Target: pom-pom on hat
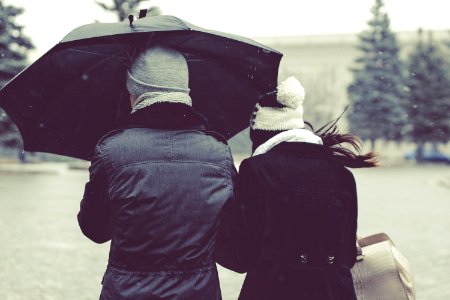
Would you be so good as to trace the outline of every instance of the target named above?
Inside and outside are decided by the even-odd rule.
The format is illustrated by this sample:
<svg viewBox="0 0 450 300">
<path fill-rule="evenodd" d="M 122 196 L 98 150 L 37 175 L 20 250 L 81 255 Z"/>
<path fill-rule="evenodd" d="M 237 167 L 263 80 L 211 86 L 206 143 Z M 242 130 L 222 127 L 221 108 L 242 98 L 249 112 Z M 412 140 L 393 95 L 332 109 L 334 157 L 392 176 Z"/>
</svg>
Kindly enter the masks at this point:
<svg viewBox="0 0 450 300">
<path fill-rule="evenodd" d="M 177 51 L 171 48 L 160 46 L 153 46 L 143 51 L 134 59 L 132 64 L 127 73 L 127 88 L 129 93 L 138 97 L 146 93 L 165 93 L 166 97 L 158 97 L 158 102 L 172 102 L 183 103 L 189 105 L 193 105 L 189 94 L 189 76 L 187 62 L 183 55 Z"/>
<path fill-rule="evenodd" d="M 303 87 L 296 77 L 292 76 L 279 84 L 277 88 L 276 101 L 272 100 L 262 101 L 256 105 L 250 122 L 250 126 L 252 130 L 274 131 L 281 131 L 304 128 L 303 113 L 303 103 L 305 96 L 305 91 Z"/>
</svg>

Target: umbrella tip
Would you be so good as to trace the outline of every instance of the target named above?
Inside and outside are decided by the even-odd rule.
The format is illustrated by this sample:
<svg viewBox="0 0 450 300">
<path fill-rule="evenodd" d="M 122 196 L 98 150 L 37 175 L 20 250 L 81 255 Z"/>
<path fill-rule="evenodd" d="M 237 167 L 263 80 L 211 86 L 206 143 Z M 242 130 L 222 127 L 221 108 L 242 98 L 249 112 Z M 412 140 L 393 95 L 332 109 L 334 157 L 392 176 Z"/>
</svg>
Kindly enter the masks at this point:
<svg viewBox="0 0 450 300">
<path fill-rule="evenodd" d="M 130 24 L 130 28 L 131 27 L 134 20 L 134 16 L 133 15 L 129 15 L 128 18 Z"/>
<path fill-rule="evenodd" d="M 141 9 L 139 13 L 138 19 L 139 17 L 139 19 L 142 18 L 146 17 L 148 10 L 146 9 Z"/>
</svg>

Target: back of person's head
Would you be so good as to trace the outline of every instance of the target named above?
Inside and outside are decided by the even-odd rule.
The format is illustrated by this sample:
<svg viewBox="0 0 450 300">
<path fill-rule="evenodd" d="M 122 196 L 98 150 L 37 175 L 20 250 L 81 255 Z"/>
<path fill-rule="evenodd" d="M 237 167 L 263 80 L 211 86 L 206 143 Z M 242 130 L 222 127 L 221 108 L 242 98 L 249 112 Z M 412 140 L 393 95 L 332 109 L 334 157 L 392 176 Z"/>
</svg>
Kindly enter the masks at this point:
<svg viewBox="0 0 450 300">
<path fill-rule="evenodd" d="M 277 88 L 276 94 L 269 95 L 259 101 L 255 107 L 250 122 L 250 137 L 252 141 L 254 149 L 272 137 L 281 132 L 293 129 L 302 129 L 306 126 L 303 119 L 303 103 L 305 96 L 305 90 L 297 78 L 291 76 L 279 84 Z"/>
<path fill-rule="evenodd" d="M 377 155 L 371 152 L 361 155 L 359 153 L 361 149 L 361 144 L 358 138 L 348 133 L 341 134 L 337 128 L 336 124 L 339 119 L 333 121 L 314 132 L 314 130 L 311 125 L 303 120 L 303 104 L 305 97 L 305 91 L 302 85 L 295 77 L 291 76 L 279 84 L 276 91 L 276 95 L 270 95 L 259 101 L 254 110 L 250 122 L 250 137 L 253 143 L 252 148 L 254 150 L 267 141 L 276 135 L 284 131 L 295 129 L 305 129 L 305 123 L 311 127 L 313 137 L 309 139 L 313 142 L 320 144 L 329 149 L 333 157 L 338 160 L 346 166 L 355 168 L 364 167 L 372 167 L 377 165 Z M 342 145 L 347 144 L 350 148 Z"/>
<path fill-rule="evenodd" d="M 179 52 L 174 49 L 168 47 L 156 45 L 146 49 L 139 53 L 133 61 L 127 73 L 127 89 L 131 95 L 135 95 L 138 99 L 135 105 L 139 105 L 139 98 L 151 98 L 154 103 L 165 102 L 180 103 L 192 106 L 192 101 L 189 95 L 189 75 L 187 63 L 185 57 Z"/>
</svg>

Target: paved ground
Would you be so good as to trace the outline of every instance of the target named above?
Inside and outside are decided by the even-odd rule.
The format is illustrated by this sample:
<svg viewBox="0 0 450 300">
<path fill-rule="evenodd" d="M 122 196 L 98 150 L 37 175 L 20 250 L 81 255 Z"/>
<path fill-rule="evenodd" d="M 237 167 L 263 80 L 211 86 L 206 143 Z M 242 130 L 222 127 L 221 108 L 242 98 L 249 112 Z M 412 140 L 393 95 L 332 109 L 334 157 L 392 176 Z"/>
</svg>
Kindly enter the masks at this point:
<svg viewBox="0 0 450 300">
<path fill-rule="evenodd" d="M 84 238 L 80 232 L 76 220 L 79 202 L 87 175 L 86 171 L 63 171 L 49 172 L 42 174 L 26 174 L 18 172 L 0 173 L 0 299 L 98 299 L 101 278 L 106 264 L 109 244 L 97 245 Z M 450 241 L 448 232 L 450 227 L 450 166 L 419 166 L 409 165 L 354 171 L 358 184 L 359 204 L 359 230 L 361 235 L 382 231 L 387 232 L 410 261 L 414 270 L 417 286 L 418 299 L 431 300 L 450 299 Z M 236 299 L 244 276 L 220 268 L 220 275 L 224 300 Z"/>
</svg>

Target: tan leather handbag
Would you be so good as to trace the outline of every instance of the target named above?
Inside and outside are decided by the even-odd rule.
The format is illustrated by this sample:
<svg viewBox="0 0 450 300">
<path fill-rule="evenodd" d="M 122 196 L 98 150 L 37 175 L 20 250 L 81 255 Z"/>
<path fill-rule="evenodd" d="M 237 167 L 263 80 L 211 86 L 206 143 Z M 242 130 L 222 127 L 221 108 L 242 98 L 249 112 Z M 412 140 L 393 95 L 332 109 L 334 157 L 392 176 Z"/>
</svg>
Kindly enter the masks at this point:
<svg viewBox="0 0 450 300">
<path fill-rule="evenodd" d="M 384 233 L 379 233 L 366 237 L 357 239 L 358 254 L 357 261 L 351 271 L 355 290 L 358 300 L 362 299 L 367 300 L 415 300 L 415 291 L 413 277 L 408 260 L 398 250 L 390 238 Z"/>
</svg>

